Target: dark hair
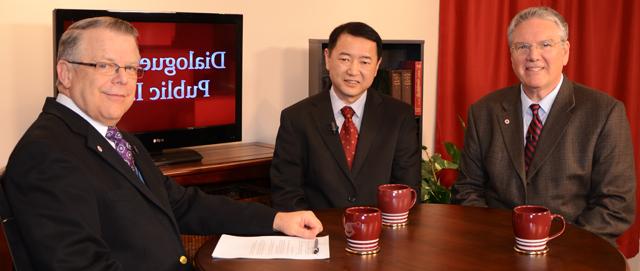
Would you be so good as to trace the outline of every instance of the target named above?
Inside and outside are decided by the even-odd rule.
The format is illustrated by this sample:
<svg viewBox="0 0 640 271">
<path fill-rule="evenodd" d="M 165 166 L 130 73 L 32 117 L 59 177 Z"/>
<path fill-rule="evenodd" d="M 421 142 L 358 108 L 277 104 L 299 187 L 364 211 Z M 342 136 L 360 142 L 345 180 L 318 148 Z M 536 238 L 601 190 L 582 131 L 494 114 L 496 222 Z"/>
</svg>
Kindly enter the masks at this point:
<svg viewBox="0 0 640 271">
<path fill-rule="evenodd" d="M 367 39 L 376 43 L 377 51 L 377 56 L 379 60 L 381 58 L 382 50 L 382 40 L 378 33 L 370 26 L 364 23 L 360 22 L 348 22 L 337 27 L 332 31 L 329 38 L 328 46 L 329 54 L 334 49 L 340 36 L 345 33 L 353 36 Z"/>
</svg>

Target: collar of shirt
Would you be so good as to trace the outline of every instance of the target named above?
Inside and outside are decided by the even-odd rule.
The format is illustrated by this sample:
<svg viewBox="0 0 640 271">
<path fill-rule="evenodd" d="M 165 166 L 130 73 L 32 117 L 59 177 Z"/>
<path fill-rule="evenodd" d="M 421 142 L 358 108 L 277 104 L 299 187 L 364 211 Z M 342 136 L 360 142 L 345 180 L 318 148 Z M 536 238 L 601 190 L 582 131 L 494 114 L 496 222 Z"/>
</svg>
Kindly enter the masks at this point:
<svg viewBox="0 0 640 271">
<path fill-rule="evenodd" d="M 367 90 L 353 103 L 349 105 L 344 102 L 338 98 L 332 85 L 330 91 L 330 95 L 331 103 L 335 121 L 338 128 L 341 129 L 345 119 L 340 110 L 345 106 L 351 106 L 355 113 L 352 119 L 358 131 L 360 130 L 364 108 L 367 96 Z"/>
<path fill-rule="evenodd" d="M 107 132 L 108 127 L 94 120 L 79 108 L 72 99 L 61 93 L 58 93 L 56 100 L 59 103 L 65 106 L 80 116 L 84 119 L 101 134 L 110 145 L 115 148 L 115 143 L 112 142 L 105 137 Z"/>
<path fill-rule="evenodd" d="M 550 111 L 564 79 L 564 76 L 562 76 L 560 81 L 551 92 L 538 102 L 537 102 L 540 106 L 540 110 L 537 112 L 543 124 L 545 123 L 548 115 Z M 522 84 L 520 86 L 521 94 L 520 96 L 521 98 L 523 122 L 523 138 L 525 138 L 525 145 L 526 143 L 526 134 L 530 123 L 533 117 L 533 115 L 529 107 L 530 105 L 534 103 L 525 93 Z"/>
</svg>

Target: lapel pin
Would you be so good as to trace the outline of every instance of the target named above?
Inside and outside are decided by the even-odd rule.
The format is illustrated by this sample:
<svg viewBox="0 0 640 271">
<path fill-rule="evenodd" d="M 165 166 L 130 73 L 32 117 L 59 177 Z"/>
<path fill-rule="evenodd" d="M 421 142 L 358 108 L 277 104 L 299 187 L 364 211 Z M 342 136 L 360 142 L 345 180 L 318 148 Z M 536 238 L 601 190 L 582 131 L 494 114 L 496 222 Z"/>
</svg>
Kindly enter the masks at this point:
<svg viewBox="0 0 640 271">
<path fill-rule="evenodd" d="M 507 126 L 510 122 L 511 121 L 507 118 L 506 119 L 505 117 L 504 122 Z"/>
<path fill-rule="evenodd" d="M 97 145 L 97 149 L 100 153 L 101 152 L 103 151 L 101 147 L 102 146 Z"/>
</svg>

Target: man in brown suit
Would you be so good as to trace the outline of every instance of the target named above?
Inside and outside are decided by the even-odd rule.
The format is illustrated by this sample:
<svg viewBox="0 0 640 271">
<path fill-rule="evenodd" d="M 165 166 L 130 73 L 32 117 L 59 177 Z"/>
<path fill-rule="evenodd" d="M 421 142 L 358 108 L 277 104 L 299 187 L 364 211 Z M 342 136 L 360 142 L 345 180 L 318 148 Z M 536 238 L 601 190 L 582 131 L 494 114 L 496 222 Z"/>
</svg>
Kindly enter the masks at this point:
<svg viewBox="0 0 640 271">
<path fill-rule="evenodd" d="M 522 83 L 493 92 L 471 106 L 468 112 L 468 128 L 466 132 L 459 177 L 453 188 L 453 202 L 465 205 L 505 208 L 526 204 L 543 205 L 564 216 L 567 221 L 601 236 L 611 242 L 627 229 L 635 218 L 635 186 L 634 163 L 629 125 L 623 103 L 603 93 L 571 81 L 562 75 L 563 66 L 567 64 L 569 55 L 568 27 L 563 17 L 554 10 L 544 7 L 524 9 L 513 18 L 508 29 L 512 68 Z"/>
</svg>

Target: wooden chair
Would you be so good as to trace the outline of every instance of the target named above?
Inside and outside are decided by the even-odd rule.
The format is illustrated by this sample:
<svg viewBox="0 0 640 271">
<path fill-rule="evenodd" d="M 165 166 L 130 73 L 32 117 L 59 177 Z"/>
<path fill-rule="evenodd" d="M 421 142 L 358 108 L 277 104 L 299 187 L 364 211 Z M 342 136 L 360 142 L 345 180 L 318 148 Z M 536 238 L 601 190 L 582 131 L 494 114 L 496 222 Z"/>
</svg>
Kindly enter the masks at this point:
<svg viewBox="0 0 640 271">
<path fill-rule="evenodd" d="M 190 263 L 194 263 L 195 256 L 198 250 L 202 245 L 214 236 L 208 235 L 181 235 L 181 240 L 185 250 L 186 255 L 188 258 Z"/>
<path fill-rule="evenodd" d="M 13 264 L 14 271 L 29 271 L 34 270 L 28 257 L 27 251 L 22 240 L 21 234 L 15 222 L 14 215 L 8 202 L 6 196 L 3 186 L 4 182 L 4 173 L 0 177 L 0 221 L 3 235 L 4 235 Z"/>
</svg>

